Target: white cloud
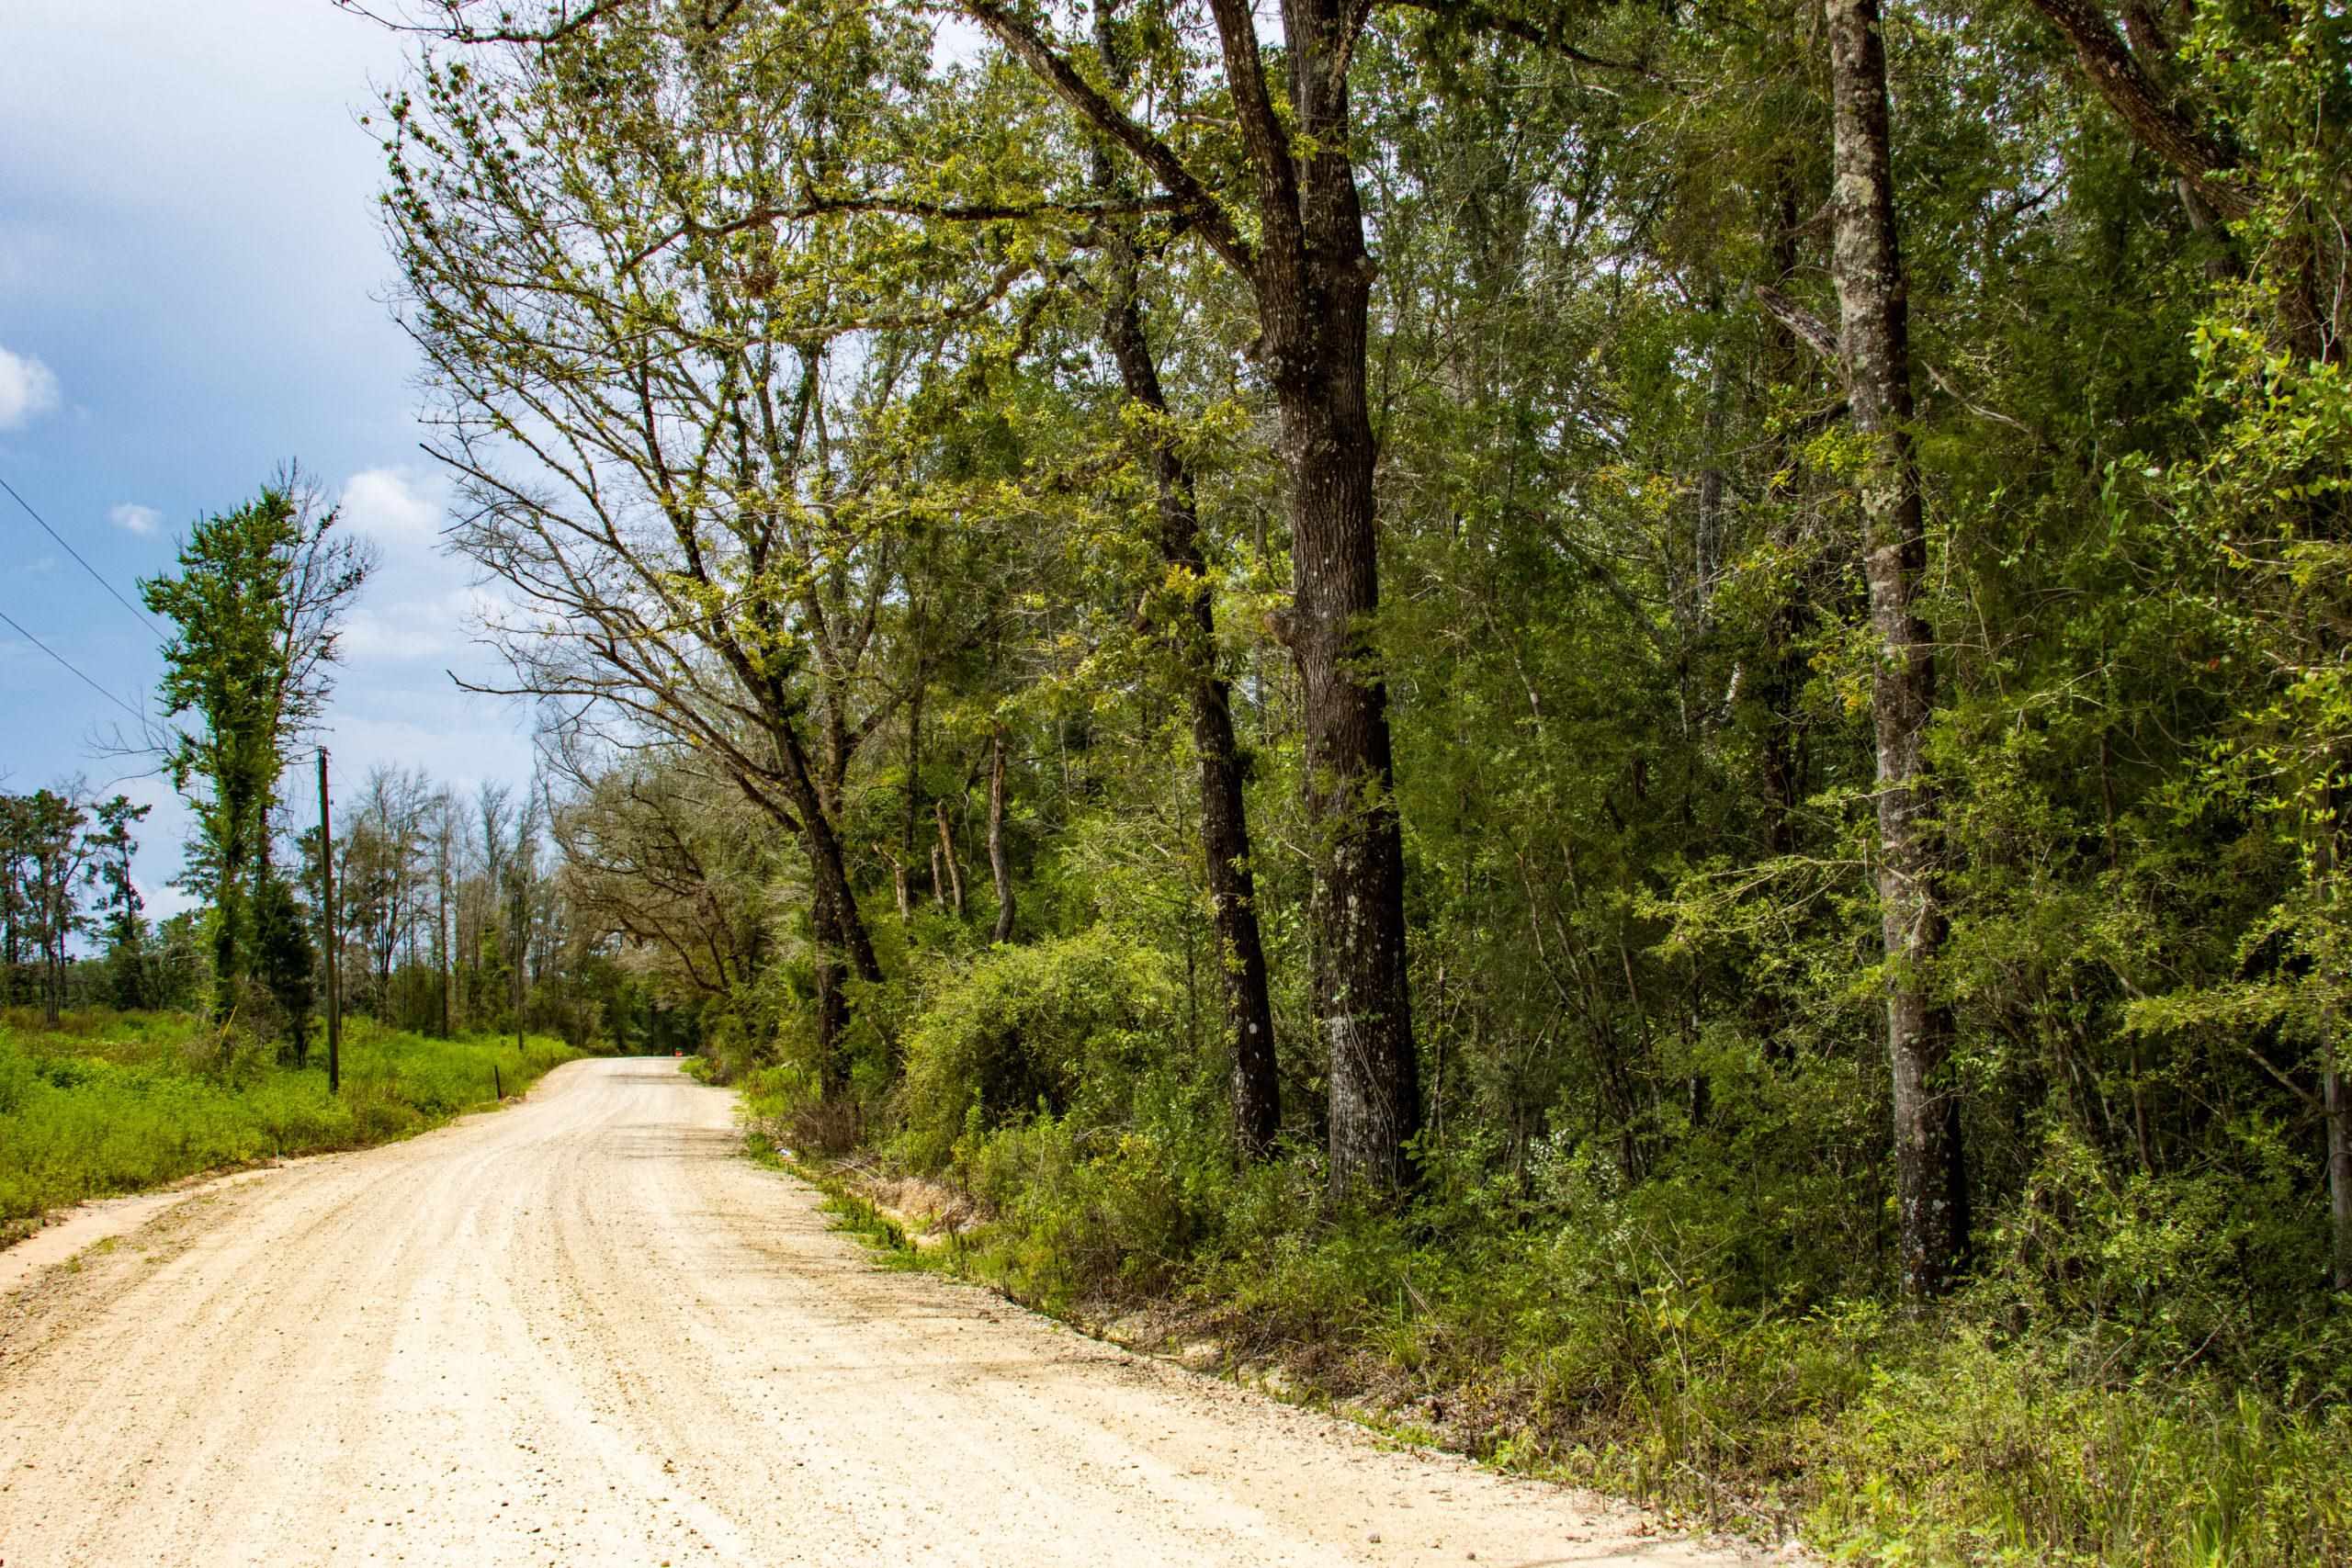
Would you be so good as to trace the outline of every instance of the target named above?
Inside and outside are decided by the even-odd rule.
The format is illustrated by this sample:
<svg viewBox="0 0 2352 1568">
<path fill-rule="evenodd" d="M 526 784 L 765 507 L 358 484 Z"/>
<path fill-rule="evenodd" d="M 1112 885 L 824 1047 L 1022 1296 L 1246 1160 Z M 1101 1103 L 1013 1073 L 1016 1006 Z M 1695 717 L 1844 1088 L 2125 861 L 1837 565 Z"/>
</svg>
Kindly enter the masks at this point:
<svg viewBox="0 0 2352 1568">
<path fill-rule="evenodd" d="M 0 432 L 23 428 L 29 421 L 58 407 L 61 399 L 60 387 L 54 375 L 39 358 L 18 355 L 0 346 Z"/>
<path fill-rule="evenodd" d="M 472 564 L 446 551 L 441 532 L 451 490 L 447 477 L 434 470 L 385 466 L 356 471 L 343 485 L 336 499 L 345 523 L 381 548 L 379 567 L 345 620 L 342 651 L 353 667 L 409 666 L 413 680 L 419 664 L 480 665 L 483 656 L 473 644 L 481 622 L 507 617 L 512 608 L 494 586 L 477 582 Z"/>
<path fill-rule="evenodd" d="M 360 603 L 346 618 L 341 645 L 345 657 L 356 661 L 448 659 L 468 647 L 481 624 L 510 614 L 509 603 L 486 587 L 462 585 L 393 598 L 379 604 Z"/>
<path fill-rule="evenodd" d="M 444 513 L 445 486 L 435 478 L 395 468 L 372 468 L 354 474 L 345 484 L 338 501 L 344 523 L 393 548 L 414 543 L 437 544 Z"/>
<path fill-rule="evenodd" d="M 111 508 L 108 513 L 109 520 L 118 526 L 136 536 L 152 536 L 161 525 L 162 515 L 156 509 L 134 502 L 122 502 Z"/>
</svg>

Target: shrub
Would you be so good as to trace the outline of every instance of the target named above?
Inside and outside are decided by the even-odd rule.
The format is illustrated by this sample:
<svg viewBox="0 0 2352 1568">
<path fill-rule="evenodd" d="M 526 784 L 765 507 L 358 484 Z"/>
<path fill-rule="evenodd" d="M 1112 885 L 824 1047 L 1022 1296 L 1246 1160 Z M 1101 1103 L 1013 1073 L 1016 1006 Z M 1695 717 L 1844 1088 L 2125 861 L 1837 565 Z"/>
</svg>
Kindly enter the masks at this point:
<svg viewBox="0 0 2352 1568">
<path fill-rule="evenodd" d="M 787 1063 L 752 1071 L 741 1079 L 742 1105 L 752 1128 L 779 1147 L 792 1152 L 832 1156 L 846 1153 L 856 1145 L 864 1127 L 858 1103 L 825 1100 L 813 1072 L 798 1064 Z"/>
<path fill-rule="evenodd" d="M 1054 1116 L 1080 1111 L 1082 1125 L 1114 1120 L 1114 1108 L 1165 1054 L 1165 1042 L 1180 1034 L 1180 988 L 1164 955 L 1101 925 L 1080 934 L 1031 947 L 1001 947 L 934 972 L 906 1036 L 900 1154 L 922 1169 L 941 1170 L 954 1159 L 960 1138 L 999 1128 L 1034 1111 Z"/>
</svg>

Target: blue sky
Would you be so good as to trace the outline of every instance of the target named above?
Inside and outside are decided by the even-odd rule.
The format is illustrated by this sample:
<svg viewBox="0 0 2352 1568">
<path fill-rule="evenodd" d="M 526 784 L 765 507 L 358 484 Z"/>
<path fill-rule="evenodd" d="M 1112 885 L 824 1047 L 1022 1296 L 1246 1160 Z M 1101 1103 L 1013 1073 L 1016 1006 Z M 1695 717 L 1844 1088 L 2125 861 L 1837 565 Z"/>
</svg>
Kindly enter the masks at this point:
<svg viewBox="0 0 2352 1568">
<path fill-rule="evenodd" d="M 415 356 L 382 304 L 391 273 L 373 217 L 380 156 L 358 118 L 402 71 L 402 40 L 319 0 L 7 0 L 0 4 L 0 473 L 127 598 L 136 579 L 165 569 L 188 522 L 246 499 L 286 458 L 297 458 L 382 550 L 383 567 L 355 616 L 327 739 L 349 795 L 370 764 L 420 765 L 458 784 L 528 773 L 527 722 L 507 704 L 458 693 L 445 671 L 495 669 L 465 635 L 469 573 L 436 549 L 446 487 L 417 446 Z M 0 611 L 136 705 L 159 674 L 154 638 L 0 493 Z M 0 788 L 27 789 L 77 772 L 107 785 L 128 766 L 95 754 L 91 743 L 120 712 L 3 626 L 0 629 Z M 160 779 L 129 780 L 122 791 L 156 803 L 139 871 L 153 910 L 168 913 L 186 902 L 162 885 L 176 872 L 187 818 Z"/>
</svg>

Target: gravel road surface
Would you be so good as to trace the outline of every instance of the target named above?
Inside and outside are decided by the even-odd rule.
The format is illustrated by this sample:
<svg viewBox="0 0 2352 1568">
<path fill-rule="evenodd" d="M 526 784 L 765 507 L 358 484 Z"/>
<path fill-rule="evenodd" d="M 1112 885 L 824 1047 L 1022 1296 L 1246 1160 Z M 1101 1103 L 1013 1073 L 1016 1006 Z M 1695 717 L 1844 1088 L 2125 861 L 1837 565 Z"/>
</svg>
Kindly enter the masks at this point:
<svg viewBox="0 0 2352 1568">
<path fill-rule="evenodd" d="M 1084 1338 L 972 1288 L 878 1268 L 858 1243 L 831 1232 L 808 1188 L 738 1157 L 730 1095 L 687 1080 L 670 1060 L 593 1060 L 560 1067 L 523 1104 L 382 1149 L 302 1161 L 138 1208 L 101 1210 L 0 1255 L 0 1566 L 333 1564 L 1726 1564 L 1755 1556 L 1691 1543 L 1576 1493 L 1498 1477 L 1442 1455 L 1391 1449 L 1350 1425 Z"/>
</svg>

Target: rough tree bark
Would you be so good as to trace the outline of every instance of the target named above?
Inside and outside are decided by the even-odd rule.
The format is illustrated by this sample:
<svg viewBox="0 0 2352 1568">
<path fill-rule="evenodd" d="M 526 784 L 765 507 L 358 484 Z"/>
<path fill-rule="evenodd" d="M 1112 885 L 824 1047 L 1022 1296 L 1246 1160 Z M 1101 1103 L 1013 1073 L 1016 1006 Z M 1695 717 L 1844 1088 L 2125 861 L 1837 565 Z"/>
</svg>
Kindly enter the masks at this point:
<svg viewBox="0 0 2352 1568">
<path fill-rule="evenodd" d="M 1393 763 L 1385 691 L 1367 634 L 1378 606 L 1374 439 L 1366 394 L 1368 303 L 1374 274 L 1348 148 L 1351 119 L 1346 66 L 1358 10 L 1332 0 L 1292 0 L 1283 6 L 1296 140 L 1308 152 L 1295 163 L 1258 80 L 1249 114 L 1266 243 L 1257 282 L 1263 357 L 1277 402 L 1290 493 L 1295 604 L 1284 630 L 1303 682 L 1308 811 L 1322 831 L 1322 862 L 1311 898 L 1316 998 L 1329 1048 L 1329 1150 L 1333 1195 L 1393 1192 L 1407 1185 L 1406 1143 L 1419 1131 L 1421 1108 L 1408 1001 L 1401 832 L 1393 797 Z M 1257 76 L 1250 13 L 1238 0 L 1218 0 L 1216 11 L 1228 60 L 1248 58 L 1244 83 Z"/>
<path fill-rule="evenodd" d="M 1236 1139 L 1244 1158 L 1261 1159 L 1271 1151 L 1280 1124 L 1280 1097 L 1267 968 L 1258 915 L 1244 791 L 1245 773 L 1232 719 L 1229 686 L 1216 667 L 1214 599 L 1208 578 L 1192 468 L 1164 434 L 1155 434 L 1150 451 L 1156 487 L 1160 558 L 1191 590 L 1186 608 L 1170 631 L 1189 698 L 1200 774 L 1201 833 L 1224 984 Z M 1151 413 L 1157 430 L 1169 412 L 1139 299 L 1140 262 L 1131 235 L 1121 232 L 1110 240 L 1112 268 L 1102 328 L 1128 400 Z M 1097 0 L 1096 39 L 1110 82 L 1124 91 L 1129 75 L 1116 45 L 1113 26 L 1116 0 Z M 1116 187 L 1112 161 L 1099 141 L 1093 155 L 1093 183 L 1107 194 Z"/>
<path fill-rule="evenodd" d="M 828 1102 L 842 1100 L 850 1088 L 846 1038 L 851 1017 L 845 988 L 849 973 L 841 960 L 845 933 L 830 899 L 820 897 L 811 900 L 812 931 L 815 943 L 816 1032 L 820 1056 L 820 1094 Z"/>
<path fill-rule="evenodd" d="M 2073 45 L 2088 80 L 2137 141 L 2173 170 L 2190 223 L 2201 231 L 2220 222 L 2225 229 L 2254 214 L 2262 200 L 2268 169 L 2241 161 L 2233 148 L 2194 119 L 2166 81 L 2173 51 L 2152 10 L 2140 4 L 2126 4 L 2120 31 L 2100 0 L 2030 0 L 2033 5 Z M 2347 353 L 2339 326 L 2345 282 L 2341 237 L 2291 224 L 2278 238 L 2267 270 L 2280 280 L 2278 300 L 2280 329 L 2299 356 L 2341 366 Z M 2218 283 L 2238 273 L 2240 259 L 2225 253 L 2208 260 L 2208 277 Z"/>
<path fill-rule="evenodd" d="M 1009 942 L 1012 938 L 1016 909 L 1015 895 L 1003 833 L 1006 782 L 1006 749 L 1001 727 L 992 733 L 989 768 L 987 836 L 989 859 L 998 908 L 990 940 L 997 943 Z"/>
<path fill-rule="evenodd" d="M 2220 177 L 2231 172 L 2233 161 L 2224 148 L 2181 112 L 2129 45 L 2101 5 L 2093 0 L 2031 0 L 2031 4 L 2067 38 L 2094 86 L 2130 128 L 2136 139 L 2165 161 L 2199 201 L 2227 220 L 2245 217 L 2254 208 L 2254 197 L 2245 187 Z"/>
<path fill-rule="evenodd" d="M 1202 177 L 1002 0 L 959 0 L 960 6 L 1096 130 L 1138 159 L 1200 236 L 1252 288 L 1260 322 L 1259 356 L 1276 404 L 1292 535 L 1294 604 L 1275 626 L 1300 671 L 1306 749 L 1306 804 L 1317 833 L 1316 881 L 1309 907 L 1315 1002 L 1329 1049 L 1329 1190 L 1335 1199 L 1392 1195 L 1409 1180 L 1406 1146 L 1419 1128 L 1421 1111 L 1408 986 L 1401 834 L 1393 796 L 1393 759 L 1384 686 L 1369 630 L 1378 607 L 1374 473 L 1375 450 L 1367 399 L 1368 308 L 1374 273 L 1351 156 L 1350 57 L 1368 10 L 1355 0 L 1283 0 L 1282 18 L 1290 115 L 1278 112 L 1265 74 L 1256 15 L 1245 0 L 1210 0 L 1224 70 L 1253 189 L 1254 232 L 1247 235 Z"/>
<path fill-rule="evenodd" d="M 1954 1032 L 1952 1014 L 1931 992 L 1932 970 L 1947 932 L 1939 894 L 1936 789 L 1924 751 L 1935 698 L 1934 647 L 1914 601 L 1927 564 L 1922 496 L 1908 430 L 1913 410 L 1907 322 L 1907 289 L 1897 246 L 1891 175 L 1888 97 L 1879 0 L 1829 0 L 1828 12 L 1833 96 L 1834 228 L 1833 260 L 1854 427 L 1869 446 L 1860 491 L 1864 518 L 1864 562 L 1877 651 L 1871 695 L 1877 752 L 1878 877 L 1888 979 L 1887 1029 L 1893 1088 L 1902 1273 L 1905 1292 L 1917 1301 L 1941 1294 L 1965 1260 L 1970 1223 L 1958 1099 L 1945 1074 Z"/>
</svg>

